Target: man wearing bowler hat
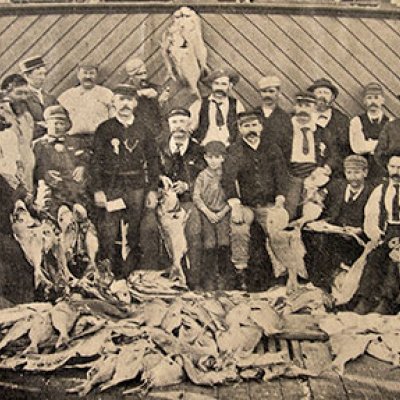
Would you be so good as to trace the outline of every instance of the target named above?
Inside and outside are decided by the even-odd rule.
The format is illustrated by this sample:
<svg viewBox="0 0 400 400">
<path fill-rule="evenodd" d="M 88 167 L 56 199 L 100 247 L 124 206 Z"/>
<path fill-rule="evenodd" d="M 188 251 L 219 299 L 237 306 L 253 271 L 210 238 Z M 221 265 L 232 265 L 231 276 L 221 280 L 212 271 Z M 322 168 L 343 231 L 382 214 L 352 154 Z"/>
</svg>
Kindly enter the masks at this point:
<svg viewBox="0 0 400 400">
<path fill-rule="evenodd" d="M 52 105 L 58 104 L 56 97 L 50 94 L 43 89 L 47 73 L 46 65 L 42 57 L 38 56 L 31 57 L 24 60 L 19 64 L 20 70 L 24 77 L 27 81 L 29 90 L 27 101 L 28 108 L 35 121 L 34 138 L 35 139 L 45 134 L 46 129 L 43 123 L 43 113 L 46 108 Z"/>
<path fill-rule="evenodd" d="M 385 170 L 377 164 L 374 158 L 374 154 L 381 131 L 390 119 L 385 113 L 383 107 L 385 100 L 382 86 L 376 82 L 371 82 L 366 85 L 363 90 L 363 103 L 365 107 L 365 112 L 358 116 L 353 117 L 350 122 L 349 138 L 352 151 L 356 154 L 364 155 L 368 160 L 369 167 L 368 180 L 380 183 L 381 178 L 385 175 Z"/>
<path fill-rule="evenodd" d="M 220 141 L 227 146 L 231 144 L 236 140 L 237 134 L 237 114 L 245 110 L 240 101 L 230 96 L 230 92 L 239 80 L 239 76 L 233 71 L 227 68 L 214 70 L 206 79 L 205 82 L 211 89 L 210 95 L 194 102 L 190 108 L 192 119 L 193 138 L 197 140 L 203 146 L 210 141 Z"/>
<path fill-rule="evenodd" d="M 279 106 L 279 99 L 281 92 L 281 80 L 276 75 L 269 75 L 263 77 L 258 81 L 257 86 L 262 102 L 260 106 L 255 110 L 259 110 L 262 114 L 264 118 L 263 119 L 264 134 L 274 138 L 275 141 L 279 141 L 281 132 L 286 130 L 290 123 L 290 115 Z"/>
<path fill-rule="evenodd" d="M 344 158 L 351 153 L 349 141 L 349 118 L 333 105 L 339 94 L 339 89 L 328 79 L 322 78 L 314 81 L 307 91 L 313 92 L 316 97 L 316 104 L 317 118 L 316 123 L 321 127 L 329 130 L 337 144 L 338 155 L 340 159 L 340 168 L 341 168 Z"/>
<path fill-rule="evenodd" d="M 138 103 L 136 89 L 129 85 L 118 85 L 114 90 L 113 103 L 115 110 L 115 116 L 105 121 L 98 126 L 94 135 L 93 153 L 90 169 L 95 205 L 99 208 L 98 229 L 100 244 L 100 257 L 110 258 L 114 266 L 114 271 L 117 277 L 127 277 L 140 261 L 140 227 L 144 206 L 155 208 L 157 201 L 157 190 L 159 173 L 157 147 L 153 136 L 148 129 L 136 115 L 135 111 Z M 120 229 L 128 223 L 126 237 L 130 253 L 121 252 L 122 260 L 117 255 L 115 245 Z"/>
</svg>

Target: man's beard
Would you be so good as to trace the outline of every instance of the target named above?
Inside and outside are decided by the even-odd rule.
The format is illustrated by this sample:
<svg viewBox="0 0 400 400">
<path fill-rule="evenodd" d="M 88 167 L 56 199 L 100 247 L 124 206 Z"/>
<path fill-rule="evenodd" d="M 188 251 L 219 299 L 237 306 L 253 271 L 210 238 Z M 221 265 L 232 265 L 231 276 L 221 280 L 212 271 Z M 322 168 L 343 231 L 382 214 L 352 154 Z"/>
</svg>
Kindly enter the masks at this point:
<svg viewBox="0 0 400 400">
<path fill-rule="evenodd" d="M 400 181 L 400 174 L 391 174 L 390 177 L 392 179 L 398 181 Z"/>
<path fill-rule="evenodd" d="M 331 102 L 322 97 L 318 98 L 317 97 L 317 101 L 316 106 L 318 111 L 322 112 L 326 110 L 331 106 Z"/>
<path fill-rule="evenodd" d="M 375 108 L 379 108 L 379 105 L 376 103 L 372 103 L 367 106 L 367 107 L 369 110 Z"/>
<path fill-rule="evenodd" d="M 13 111 L 16 115 L 21 115 L 26 111 L 28 110 L 27 102 L 24 100 L 15 100 L 10 103 L 10 106 Z"/>
</svg>

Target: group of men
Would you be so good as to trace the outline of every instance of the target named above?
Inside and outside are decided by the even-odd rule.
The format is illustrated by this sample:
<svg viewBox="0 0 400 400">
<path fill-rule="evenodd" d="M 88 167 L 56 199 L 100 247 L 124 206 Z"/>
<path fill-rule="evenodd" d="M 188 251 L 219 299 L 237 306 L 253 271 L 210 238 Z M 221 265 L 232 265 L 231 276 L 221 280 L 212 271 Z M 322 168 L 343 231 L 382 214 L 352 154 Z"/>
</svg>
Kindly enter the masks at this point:
<svg viewBox="0 0 400 400">
<path fill-rule="evenodd" d="M 279 106 L 281 82 L 277 76 L 264 76 L 257 83 L 261 105 L 249 111 L 231 93 L 240 77 L 231 69 L 215 69 L 204 80 L 211 93 L 197 100 L 188 108 L 168 109 L 169 91 L 149 82 L 145 64 L 139 59 L 130 59 L 126 64 L 127 82 L 110 89 L 97 84 L 98 66 L 86 61 L 77 66 L 78 86 L 69 89 L 56 98 L 45 92 L 46 65 L 40 56 L 22 61 L 20 74 L 8 75 L 2 82 L 0 149 L 0 173 L 3 184 L 14 190 L 24 187 L 33 197 L 42 185 L 51 195 L 45 213 L 54 217 L 61 205 L 83 204 L 97 227 L 100 245 L 99 259 L 110 259 L 117 277 L 126 277 L 148 257 L 157 269 L 160 238 L 155 211 L 159 201 L 158 190 L 162 176 L 169 179 L 182 207 L 189 213 L 185 228 L 190 269 L 185 269 L 191 289 L 214 289 L 225 286 L 216 278 L 228 270 L 236 271 L 238 285 L 245 290 L 249 279 L 256 279 L 245 272 L 251 270 L 251 225 L 256 221 L 264 232 L 268 249 L 270 210 L 279 203 L 286 210 L 291 221 L 301 220 L 305 198 L 305 182 L 311 175 L 328 177 L 320 191 L 323 195 L 323 213 L 315 216 L 340 226 L 362 239 L 376 242 L 377 252 L 373 253 L 361 281 L 355 309 L 362 313 L 375 309 L 381 312 L 394 312 L 400 284 L 397 264 L 384 252 L 384 265 L 376 266 L 382 259 L 382 247 L 400 235 L 400 145 L 399 120 L 390 121 L 384 110 L 384 94 L 382 86 L 375 82 L 366 85 L 363 92 L 364 113 L 351 119 L 333 105 L 340 91 L 329 79 L 318 79 L 293 99 L 294 109 L 291 115 Z M 354 262 L 361 251 L 342 251 L 350 241 L 341 242 L 335 247 L 321 239 L 322 249 L 310 244 L 308 252 L 324 253 L 325 247 L 340 261 Z M 309 280 L 328 289 L 335 271 L 326 266 L 326 257 L 310 266 Z M 116 244 L 124 235 L 130 250 L 128 257 L 122 257 Z M 321 271 L 325 277 L 320 283 Z"/>
</svg>

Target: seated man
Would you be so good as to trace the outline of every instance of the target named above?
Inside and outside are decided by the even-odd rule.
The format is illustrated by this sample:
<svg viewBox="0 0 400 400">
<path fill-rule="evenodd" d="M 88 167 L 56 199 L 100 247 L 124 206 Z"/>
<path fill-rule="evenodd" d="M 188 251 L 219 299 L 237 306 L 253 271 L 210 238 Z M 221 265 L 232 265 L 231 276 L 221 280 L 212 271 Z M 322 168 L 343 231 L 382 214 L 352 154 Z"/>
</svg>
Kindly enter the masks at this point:
<svg viewBox="0 0 400 400">
<path fill-rule="evenodd" d="M 58 208 L 63 204 L 73 205 L 75 203 L 80 203 L 87 206 L 89 200 L 86 191 L 86 180 L 85 176 L 86 172 L 84 166 L 88 161 L 90 157 L 89 152 L 85 152 L 76 148 L 73 143 L 70 143 L 70 137 L 66 134 L 70 129 L 72 124 L 67 111 L 60 105 L 48 107 L 44 113 L 44 118 L 47 125 L 47 134 L 36 141 L 34 145 L 34 150 L 36 161 L 35 169 L 34 173 L 36 182 L 40 184 L 44 184 L 50 188 L 51 192 L 51 202 L 49 210 L 54 218 L 57 214 Z"/>
<path fill-rule="evenodd" d="M 373 187 L 365 181 L 368 174 L 368 162 L 363 156 L 352 155 L 345 158 L 344 163 L 344 171 L 346 179 L 333 181 L 327 186 L 327 195 L 325 201 L 325 208 L 321 218 L 332 225 L 326 225 L 326 232 L 321 233 L 311 232 L 304 232 L 303 236 L 309 251 L 307 258 L 311 281 L 316 285 L 330 291 L 335 272 L 342 262 L 349 266 L 361 255 L 363 249 L 353 235 L 357 235 L 361 239 L 366 239 L 363 233 L 364 209 Z M 342 234 L 333 233 L 336 227 L 343 227 Z"/>
<path fill-rule="evenodd" d="M 244 291 L 247 287 L 245 275 L 249 260 L 250 228 L 254 218 L 258 221 L 267 235 L 267 218 L 269 211 L 278 196 L 285 194 L 285 186 L 287 178 L 285 163 L 280 148 L 265 135 L 261 134 L 263 129 L 261 113 L 250 111 L 238 114 L 238 125 L 240 136 L 236 142 L 230 146 L 226 160 L 223 165 L 222 186 L 232 210 L 231 217 L 231 233 L 232 261 L 238 274 L 241 287 Z"/>
<path fill-rule="evenodd" d="M 397 299 L 399 295 L 399 272 L 397 259 L 393 259 L 392 250 L 397 247 L 400 235 L 400 152 L 388 156 L 387 168 L 389 179 L 378 186 L 372 191 L 365 208 L 364 231 L 370 240 L 377 243 L 378 247 L 369 255 L 356 297 L 358 301 L 355 311 L 361 314 L 372 312 L 387 314 L 396 313 L 398 306 Z"/>
</svg>

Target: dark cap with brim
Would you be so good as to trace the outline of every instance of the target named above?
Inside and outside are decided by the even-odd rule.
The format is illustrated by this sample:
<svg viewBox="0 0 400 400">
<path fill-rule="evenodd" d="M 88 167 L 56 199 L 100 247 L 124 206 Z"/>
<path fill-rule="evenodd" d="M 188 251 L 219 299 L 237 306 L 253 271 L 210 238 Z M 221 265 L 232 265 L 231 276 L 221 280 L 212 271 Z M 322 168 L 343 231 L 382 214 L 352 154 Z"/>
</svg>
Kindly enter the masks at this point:
<svg viewBox="0 0 400 400">
<path fill-rule="evenodd" d="M 134 86 L 126 84 L 118 84 L 113 90 L 114 95 L 119 95 L 126 96 L 137 97 L 137 90 Z"/>
<path fill-rule="evenodd" d="M 339 92 L 338 88 L 329 80 L 325 78 L 320 78 L 322 79 L 318 79 L 312 83 L 312 85 L 308 87 L 307 91 L 313 92 L 314 90 L 318 88 L 325 87 L 331 90 L 335 98 L 338 96 Z"/>
<path fill-rule="evenodd" d="M 168 119 L 175 116 L 184 116 L 190 118 L 191 116 L 191 114 L 189 110 L 185 108 L 175 108 L 170 110 L 167 116 L 167 120 Z"/>
<path fill-rule="evenodd" d="M 300 91 L 302 92 L 298 92 L 295 96 L 295 102 L 303 102 L 316 103 L 316 97 L 312 92 L 308 91 Z"/>
<path fill-rule="evenodd" d="M 226 146 L 220 141 L 209 141 L 204 147 L 204 154 L 219 156 L 220 155 L 225 156 L 227 152 L 226 150 Z"/>
<path fill-rule="evenodd" d="M 240 78 L 238 74 L 236 72 L 229 68 L 221 68 L 211 72 L 205 79 L 204 77 L 204 83 L 209 86 L 211 86 L 212 82 L 217 79 L 223 77 L 228 77 L 230 82 L 235 86 L 238 82 Z"/>
<path fill-rule="evenodd" d="M 20 62 L 19 65 L 20 69 L 22 73 L 26 73 L 38 68 L 46 66 L 45 65 L 44 61 L 41 56 L 40 58 L 39 56 L 34 56 L 36 57 L 31 57 Z"/>
<path fill-rule="evenodd" d="M 237 114 L 237 120 L 238 124 L 242 124 L 249 121 L 254 121 L 252 120 L 258 119 L 260 122 L 262 119 L 262 115 L 260 111 L 256 110 L 251 110 L 247 111 L 241 112 Z"/>
</svg>

